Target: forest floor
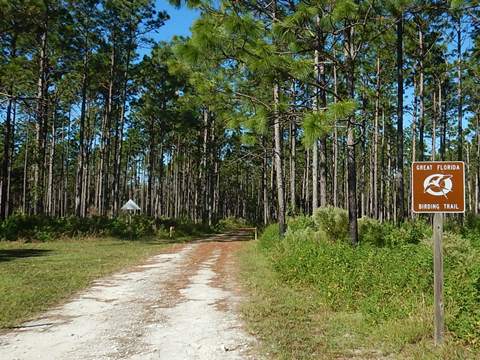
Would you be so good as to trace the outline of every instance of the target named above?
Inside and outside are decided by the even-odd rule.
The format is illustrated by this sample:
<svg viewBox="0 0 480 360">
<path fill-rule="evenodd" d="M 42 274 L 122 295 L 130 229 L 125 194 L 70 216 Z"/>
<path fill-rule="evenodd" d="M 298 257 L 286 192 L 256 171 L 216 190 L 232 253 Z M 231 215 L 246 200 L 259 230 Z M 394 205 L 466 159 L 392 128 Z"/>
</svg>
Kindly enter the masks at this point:
<svg viewBox="0 0 480 360">
<path fill-rule="evenodd" d="M 216 236 L 186 244 L 174 244 L 142 264 L 96 281 L 87 289 L 79 293 L 64 304 L 51 309 L 40 316 L 0 335 L 0 358 L 4 360 L 13 359 L 176 359 L 246 359 L 253 358 L 254 339 L 244 331 L 236 309 L 241 296 L 236 280 L 235 254 L 242 246 L 244 241 L 252 238 L 252 231 L 243 230 Z"/>
</svg>

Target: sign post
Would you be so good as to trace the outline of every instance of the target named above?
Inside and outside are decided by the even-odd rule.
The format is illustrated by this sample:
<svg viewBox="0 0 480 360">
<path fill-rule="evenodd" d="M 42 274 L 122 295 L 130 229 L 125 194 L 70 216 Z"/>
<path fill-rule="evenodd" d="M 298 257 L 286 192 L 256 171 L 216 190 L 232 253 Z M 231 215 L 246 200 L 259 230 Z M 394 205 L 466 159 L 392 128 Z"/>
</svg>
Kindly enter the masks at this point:
<svg viewBox="0 0 480 360">
<path fill-rule="evenodd" d="M 442 248 L 443 226 L 443 213 L 435 213 L 433 219 L 433 230 L 434 264 L 434 337 L 435 345 L 439 345 L 443 343 L 444 335 L 444 314 L 443 291 L 443 257 Z"/>
<path fill-rule="evenodd" d="M 443 291 L 443 255 L 442 251 L 443 221 L 444 213 L 464 213 L 465 209 L 465 178 L 464 163 L 459 161 L 445 162 L 447 161 L 415 162 L 412 165 L 412 211 L 415 213 L 433 213 L 433 246 L 434 268 L 434 337 L 435 345 L 439 345 L 443 343 L 444 337 L 444 314 Z"/>
</svg>

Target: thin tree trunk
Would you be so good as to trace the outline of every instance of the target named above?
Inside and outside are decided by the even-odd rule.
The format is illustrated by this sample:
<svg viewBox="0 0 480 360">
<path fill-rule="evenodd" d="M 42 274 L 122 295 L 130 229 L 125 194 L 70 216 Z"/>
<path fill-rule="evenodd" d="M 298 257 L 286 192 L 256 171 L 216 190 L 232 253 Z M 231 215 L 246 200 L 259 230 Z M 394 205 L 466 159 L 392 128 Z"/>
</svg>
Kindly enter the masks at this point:
<svg viewBox="0 0 480 360">
<path fill-rule="evenodd" d="M 81 104 L 80 122 L 79 131 L 79 150 L 76 177 L 75 207 L 75 214 L 79 217 L 83 217 L 82 206 L 83 208 L 82 198 L 83 200 L 83 191 L 84 175 L 85 149 L 85 123 L 86 113 L 87 91 L 88 82 L 87 73 L 88 55 L 86 47 L 84 56 L 82 81 Z"/>
<path fill-rule="evenodd" d="M 154 198 L 153 187 L 155 175 L 155 162 L 156 158 L 155 151 L 155 142 L 156 134 L 154 134 L 154 119 L 155 118 L 151 117 L 149 127 L 149 157 L 148 182 L 147 186 L 148 188 L 147 192 L 148 196 L 147 207 L 147 213 L 149 216 L 153 216 L 154 210 Z"/>
<path fill-rule="evenodd" d="M 445 154 L 446 148 L 445 150 L 446 129 L 445 124 L 443 120 L 444 119 L 443 114 L 442 88 L 442 84 L 439 80 L 438 87 L 438 117 L 440 124 L 441 128 L 440 133 L 440 157 L 443 162 L 445 159 Z"/>
<path fill-rule="evenodd" d="M 36 157 L 34 167 L 34 213 L 38 214 L 43 211 L 43 203 L 44 163 L 45 157 L 44 138 L 46 131 L 44 126 L 46 121 L 46 105 L 47 73 L 48 69 L 47 62 L 48 21 L 48 7 L 45 11 L 42 32 L 40 38 L 39 63 L 39 74 L 37 84 L 36 124 L 36 142 L 37 146 L 36 151 Z"/>
<path fill-rule="evenodd" d="M 419 117 L 419 160 L 422 161 L 424 160 L 425 145 L 424 144 L 424 131 L 425 121 L 424 117 L 425 113 L 424 83 L 424 68 L 423 64 L 424 54 L 424 46 L 423 33 L 422 29 L 419 29 L 419 43 L 420 53 L 419 68 L 420 72 L 419 77 L 419 102 L 420 100 L 419 108 L 420 112 Z"/>
<path fill-rule="evenodd" d="M 296 126 L 295 119 L 292 115 L 290 123 L 290 136 L 289 134 L 290 140 L 290 205 L 292 213 L 296 214 L 296 165 Z M 293 95 L 294 99 L 293 103 L 295 104 L 295 94 Z M 293 85 L 293 92 L 295 93 L 295 88 Z"/>
<path fill-rule="evenodd" d="M 116 136 L 116 140 L 114 164 L 114 168 L 113 191 L 112 195 L 113 205 L 113 214 L 117 216 L 120 206 L 120 173 L 122 156 L 124 127 L 126 106 L 128 94 L 128 80 L 131 57 L 131 50 L 133 43 L 133 34 L 130 35 L 127 51 L 125 70 L 123 76 L 122 101 L 120 111 L 120 123 L 118 136 Z"/>
<path fill-rule="evenodd" d="M 354 114 L 351 114 L 348 119 L 347 132 L 347 157 L 348 179 L 348 206 L 350 239 L 353 245 L 357 245 L 358 241 L 357 214 L 357 195 L 356 190 L 357 186 L 356 171 L 355 146 L 355 127 L 356 123 Z M 355 97 L 355 65 L 353 56 L 354 52 L 354 42 L 353 44 L 354 27 L 350 26 L 345 31 L 346 58 L 347 78 L 347 83 L 348 95 L 352 101 Z"/>
<path fill-rule="evenodd" d="M 101 161 L 101 172 L 100 176 L 101 180 L 101 187 L 99 193 L 99 202 L 100 206 L 99 213 L 105 217 L 107 214 L 109 203 L 109 175 L 110 145 L 111 137 L 110 133 L 112 118 L 114 87 L 114 80 L 116 64 L 116 50 L 115 37 L 112 36 L 112 46 L 110 58 L 109 81 L 107 99 L 106 97 L 105 111 L 103 121 L 102 138 Z"/>
<path fill-rule="evenodd" d="M 208 144 L 209 138 L 210 120 L 210 114 L 208 110 L 209 109 L 205 109 L 203 115 L 204 127 L 203 132 L 202 155 L 202 161 L 200 177 L 201 181 L 201 214 L 202 222 L 205 223 L 208 221 L 208 165 Z"/>
<path fill-rule="evenodd" d="M 378 140 L 379 122 L 380 100 L 380 89 L 381 85 L 380 72 L 381 71 L 380 64 L 380 58 L 377 54 L 376 65 L 376 89 L 375 104 L 374 127 L 373 152 L 373 170 L 372 185 L 373 183 L 372 192 L 372 199 L 373 217 L 378 218 L 378 158 Z"/>
<path fill-rule="evenodd" d="M 416 140 L 417 115 L 418 107 L 417 86 L 417 79 L 415 75 L 413 77 L 413 83 L 414 89 L 413 93 L 414 97 L 413 102 L 412 127 L 412 153 L 411 160 L 412 162 L 416 161 L 416 149 L 417 145 Z"/>
<path fill-rule="evenodd" d="M 8 182 L 10 163 L 10 151 L 11 147 L 10 143 L 11 135 L 11 117 L 13 104 L 14 100 L 13 96 L 10 96 L 8 102 L 6 112 L 6 119 L 4 125 L 4 145 L 2 166 L 1 173 L 0 205 L 0 220 L 5 219 L 8 215 Z"/>
<path fill-rule="evenodd" d="M 269 211 L 268 188 L 267 169 L 268 171 L 268 153 L 266 147 L 266 142 L 265 137 L 262 137 L 263 152 L 262 173 L 262 181 L 263 203 L 263 217 L 264 223 L 266 226 L 269 222 L 269 215 L 270 211 Z"/>
<path fill-rule="evenodd" d="M 282 138 L 279 109 L 280 99 L 279 83 L 275 81 L 273 85 L 273 96 L 274 114 L 273 118 L 274 124 L 274 161 L 276 173 L 277 201 L 278 206 L 277 209 L 277 217 L 279 224 L 279 230 L 280 236 L 283 236 L 286 230 L 286 220 L 285 197 L 285 188 L 283 174 Z M 277 0 L 273 0 L 272 5 L 272 22 L 275 23 L 277 19 Z"/>
<path fill-rule="evenodd" d="M 318 207 L 318 140 L 315 139 L 312 148 L 312 200 L 312 204 L 311 208 L 312 210 L 312 214 Z"/>
<path fill-rule="evenodd" d="M 47 197 L 47 214 L 51 216 L 55 215 L 53 210 L 54 206 L 53 201 L 54 203 L 54 189 L 53 176 L 53 172 L 55 157 L 56 135 L 56 103 L 53 110 L 52 132 L 51 144 L 50 149 L 49 157 L 48 174 Z"/>
<path fill-rule="evenodd" d="M 317 63 L 318 75 L 317 79 L 320 89 L 318 90 L 317 111 L 324 111 L 327 105 L 327 100 L 325 88 L 326 88 L 325 63 L 320 61 L 319 52 L 324 50 L 324 36 L 318 31 L 317 37 L 318 41 L 317 46 L 318 50 L 315 55 Z M 320 197 L 320 206 L 325 208 L 327 201 L 327 196 L 326 198 L 327 188 L 326 172 L 327 162 L 326 156 L 327 148 L 327 138 L 326 134 L 320 137 L 319 142 L 319 150 L 320 154 L 319 165 Z M 319 25 L 320 21 L 319 15 L 316 19 L 317 26 Z M 320 110 L 318 107 L 324 108 Z"/>
<path fill-rule="evenodd" d="M 476 138 L 477 142 L 476 151 L 477 164 L 476 175 L 476 184 L 475 213 L 478 214 L 480 213 L 480 115 L 477 111 L 476 118 Z"/>
<path fill-rule="evenodd" d="M 404 139 L 403 132 L 403 97 L 404 93 L 403 88 L 403 12 L 397 22 L 397 164 L 397 172 L 396 176 L 398 177 L 397 198 L 396 200 L 397 206 L 397 221 L 403 221 L 405 213 L 404 194 L 404 176 L 403 171 L 404 153 L 403 143 Z"/>
<path fill-rule="evenodd" d="M 431 154 L 431 161 L 435 161 L 436 157 L 436 120 L 437 114 L 436 109 L 437 99 L 437 95 L 435 91 L 433 91 L 433 106 L 432 127 L 432 132 L 431 145 L 432 149 Z"/>
<path fill-rule="evenodd" d="M 457 77 L 458 77 L 457 86 L 458 108 L 457 107 L 458 125 L 458 139 L 457 160 L 462 162 L 463 158 L 463 128 L 462 124 L 463 116 L 463 105 L 462 82 L 462 31 L 461 14 L 459 14 L 457 20 Z"/>
<path fill-rule="evenodd" d="M 333 206 L 336 207 L 338 206 L 338 124 L 335 119 L 334 127 L 333 150 Z M 336 102 L 338 93 L 337 90 L 338 85 L 337 82 L 337 68 L 335 63 L 333 69 L 333 73 L 334 95 L 334 102 Z M 335 57 L 335 52 L 334 55 Z"/>
<path fill-rule="evenodd" d="M 28 164 L 29 142 L 29 133 L 30 125 L 31 124 L 27 123 L 26 130 L 25 151 L 23 169 L 23 174 L 22 195 L 22 213 L 25 214 L 27 213 L 27 205 L 26 196 L 28 180 Z"/>
<path fill-rule="evenodd" d="M 282 169 L 283 169 L 282 160 L 281 128 L 279 110 L 278 108 L 279 104 L 279 85 L 275 82 L 273 89 L 274 113 L 274 141 L 275 147 L 274 154 L 274 158 L 276 174 L 277 197 L 278 207 L 277 212 L 277 216 L 280 234 L 282 237 L 286 230 L 285 205 L 285 190 Z"/>
</svg>

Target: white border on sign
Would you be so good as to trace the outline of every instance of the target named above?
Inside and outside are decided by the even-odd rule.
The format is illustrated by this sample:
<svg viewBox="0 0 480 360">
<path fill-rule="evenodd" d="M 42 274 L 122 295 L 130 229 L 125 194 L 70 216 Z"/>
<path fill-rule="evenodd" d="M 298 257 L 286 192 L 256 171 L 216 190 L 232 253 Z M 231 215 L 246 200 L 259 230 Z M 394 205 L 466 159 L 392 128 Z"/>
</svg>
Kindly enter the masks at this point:
<svg viewBox="0 0 480 360">
<path fill-rule="evenodd" d="M 466 213 L 465 194 L 465 177 L 466 169 L 464 161 L 414 161 L 411 165 L 410 183 L 411 191 L 411 209 L 413 213 L 417 214 L 428 213 L 432 214 L 437 213 Z M 425 164 L 431 164 L 454 163 L 458 163 L 463 164 L 463 203 L 464 209 L 461 211 L 414 211 L 413 190 L 413 166 L 418 163 Z"/>
</svg>

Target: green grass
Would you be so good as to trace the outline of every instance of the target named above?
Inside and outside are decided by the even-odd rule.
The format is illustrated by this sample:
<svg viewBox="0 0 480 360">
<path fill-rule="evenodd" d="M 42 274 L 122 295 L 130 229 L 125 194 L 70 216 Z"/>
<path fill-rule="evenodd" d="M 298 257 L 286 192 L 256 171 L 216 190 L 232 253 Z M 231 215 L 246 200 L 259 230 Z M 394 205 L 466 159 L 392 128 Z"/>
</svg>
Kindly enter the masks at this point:
<svg viewBox="0 0 480 360">
<path fill-rule="evenodd" d="M 160 241 L 150 240 L 124 241 L 112 238 L 88 238 L 79 240 L 63 240 L 41 243 L 0 242 L 0 328 L 11 327 L 56 304 L 67 298 L 77 291 L 88 286 L 95 279 L 130 265 L 137 264 L 147 257 L 160 252 L 166 245 Z"/>
<path fill-rule="evenodd" d="M 338 309 L 334 309 L 322 300 L 321 287 L 285 281 L 274 268 L 272 259 L 267 257 L 265 249 L 260 248 L 256 242 L 247 245 L 240 258 L 241 268 L 244 283 L 249 295 L 242 308 L 243 313 L 251 332 L 258 336 L 261 341 L 261 351 L 270 359 L 384 359 L 470 359 L 479 358 L 479 353 L 473 348 L 464 345 L 448 334 L 445 346 L 434 348 L 432 341 L 432 309 L 428 302 L 419 304 L 417 309 L 409 316 L 375 322 L 365 318 L 361 311 Z"/>
</svg>

